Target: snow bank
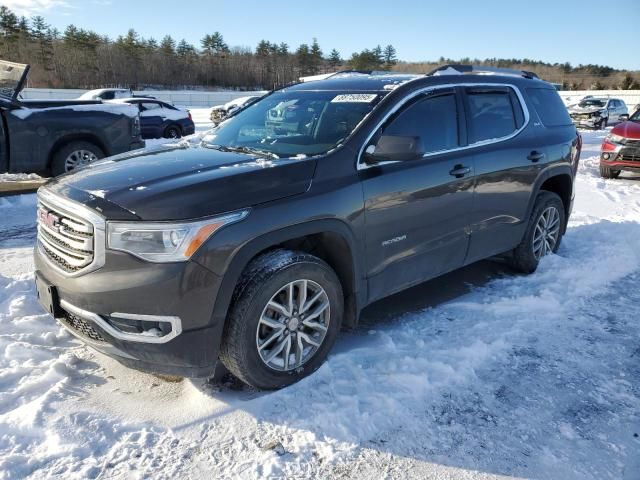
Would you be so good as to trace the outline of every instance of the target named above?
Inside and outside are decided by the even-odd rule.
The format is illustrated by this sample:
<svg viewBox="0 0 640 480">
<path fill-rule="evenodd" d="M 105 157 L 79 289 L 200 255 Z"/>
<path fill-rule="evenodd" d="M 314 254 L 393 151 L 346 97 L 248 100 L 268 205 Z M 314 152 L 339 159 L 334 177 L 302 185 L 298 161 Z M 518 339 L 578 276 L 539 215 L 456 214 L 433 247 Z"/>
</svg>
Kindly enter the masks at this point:
<svg viewBox="0 0 640 480">
<path fill-rule="evenodd" d="M 544 258 L 536 274 L 519 277 L 500 265 L 488 283 L 473 280 L 472 269 L 488 269 L 480 264 L 406 292 L 412 307 L 395 298 L 372 306 L 357 331 L 342 335 L 327 363 L 306 380 L 279 392 L 260 393 L 231 383 L 162 379 L 130 370 L 86 348 L 58 327 L 36 304 L 30 260 L 35 202 L 33 195 L 0 199 L 2 226 L 0 237 L 0 479 L 31 477 L 100 478 L 383 478 L 494 478 L 498 475 L 571 479 L 640 478 L 640 397 L 639 384 L 640 292 L 640 178 L 626 173 L 620 180 L 600 180 L 597 171 L 597 151 L 603 132 L 585 132 L 585 148 L 577 182 L 577 196 L 572 220 L 558 255 Z M 443 304 L 431 300 L 441 290 L 459 289 L 465 281 L 477 282 L 467 287 L 469 292 Z M 376 317 L 377 309 L 396 312 L 386 321 Z"/>
</svg>

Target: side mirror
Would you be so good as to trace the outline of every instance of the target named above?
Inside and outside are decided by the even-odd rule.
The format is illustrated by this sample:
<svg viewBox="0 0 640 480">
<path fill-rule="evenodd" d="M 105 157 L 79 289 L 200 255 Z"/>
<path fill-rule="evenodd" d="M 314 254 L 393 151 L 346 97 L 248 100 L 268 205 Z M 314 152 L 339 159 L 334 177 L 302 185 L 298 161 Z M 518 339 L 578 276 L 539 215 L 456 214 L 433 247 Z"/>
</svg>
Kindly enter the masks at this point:
<svg viewBox="0 0 640 480">
<path fill-rule="evenodd" d="M 420 141 L 419 137 L 409 136 L 382 135 L 375 144 L 368 145 L 364 153 L 364 159 L 369 164 L 375 164 L 384 161 L 403 161 L 416 159 L 421 157 L 418 147 Z"/>
<path fill-rule="evenodd" d="M 629 114 L 620 114 L 618 118 L 620 122 L 624 122 L 629 120 Z"/>
</svg>

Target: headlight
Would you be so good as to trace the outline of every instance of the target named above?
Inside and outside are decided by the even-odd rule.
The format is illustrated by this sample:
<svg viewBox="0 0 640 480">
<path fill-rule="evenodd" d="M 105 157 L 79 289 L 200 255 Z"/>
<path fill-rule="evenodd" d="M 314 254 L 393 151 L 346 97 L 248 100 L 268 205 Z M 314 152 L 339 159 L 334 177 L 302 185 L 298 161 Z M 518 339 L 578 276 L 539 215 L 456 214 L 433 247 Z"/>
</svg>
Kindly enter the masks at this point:
<svg viewBox="0 0 640 480">
<path fill-rule="evenodd" d="M 623 137 L 619 135 L 613 134 L 611 134 L 607 136 L 606 139 L 612 143 L 614 143 L 618 144 L 623 143 L 625 137 Z"/>
<path fill-rule="evenodd" d="M 113 250 L 123 251 L 152 262 L 175 262 L 188 260 L 208 238 L 223 226 L 240 221 L 248 215 L 249 211 L 245 210 L 193 222 L 181 222 L 177 223 L 161 222 L 107 222 L 107 229 L 108 247 Z"/>
</svg>

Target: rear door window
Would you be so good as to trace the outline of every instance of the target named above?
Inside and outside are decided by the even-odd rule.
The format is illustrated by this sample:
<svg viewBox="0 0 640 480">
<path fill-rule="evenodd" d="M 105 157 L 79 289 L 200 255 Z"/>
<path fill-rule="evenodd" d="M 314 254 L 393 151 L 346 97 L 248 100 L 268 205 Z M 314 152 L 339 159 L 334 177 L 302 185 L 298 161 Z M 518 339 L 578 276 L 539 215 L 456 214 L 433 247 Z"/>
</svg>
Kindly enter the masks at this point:
<svg viewBox="0 0 640 480">
<path fill-rule="evenodd" d="M 545 126 L 550 127 L 571 125 L 572 122 L 567 109 L 556 90 L 549 88 L 527 88 L 527 93 L 540 119 Z"/>
<path fill-rule="evenodd" d="M 518 128 L 511 95 L 508 88 L 471 87 L 466 89 L 468 112 L 469 145 L 481 142 L 505 137 L 515 132 Z"/>
</svg>

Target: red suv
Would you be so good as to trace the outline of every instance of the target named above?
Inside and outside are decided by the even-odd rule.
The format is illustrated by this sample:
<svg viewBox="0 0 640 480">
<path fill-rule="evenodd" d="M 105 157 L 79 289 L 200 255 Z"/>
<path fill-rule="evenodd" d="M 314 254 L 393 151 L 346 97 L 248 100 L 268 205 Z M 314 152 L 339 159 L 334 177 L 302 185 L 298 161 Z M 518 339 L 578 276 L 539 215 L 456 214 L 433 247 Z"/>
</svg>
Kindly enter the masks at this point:
<svg viewBox="0 0 640 480">
<path fill-rule="evenodd" d="M 600 169 L 600 173 L 603 178 L 617 178 L 622 170 L 640 172 L 640 110 L 637 110 L 628 120 L 615 126 L 603 142 L 601 148 Z"/>
</svg>

